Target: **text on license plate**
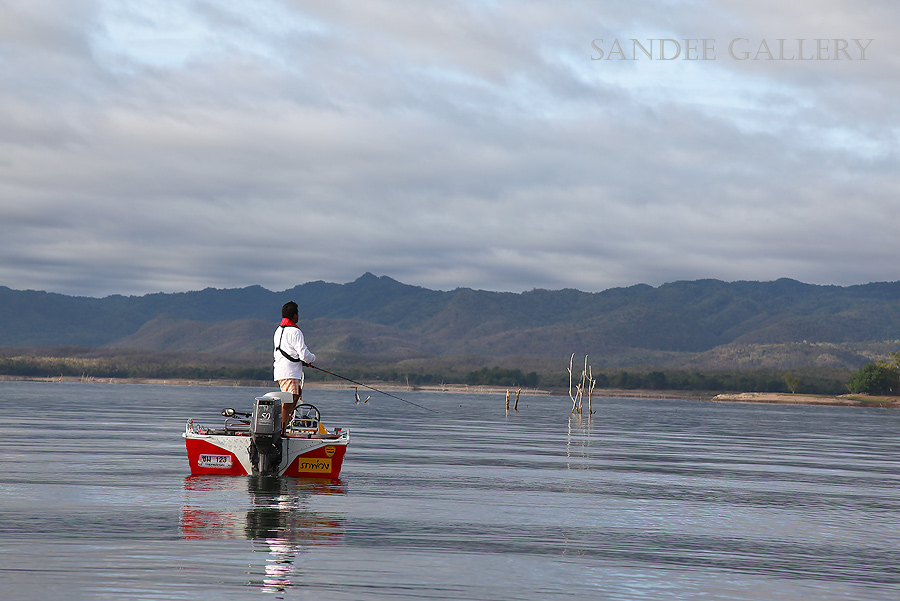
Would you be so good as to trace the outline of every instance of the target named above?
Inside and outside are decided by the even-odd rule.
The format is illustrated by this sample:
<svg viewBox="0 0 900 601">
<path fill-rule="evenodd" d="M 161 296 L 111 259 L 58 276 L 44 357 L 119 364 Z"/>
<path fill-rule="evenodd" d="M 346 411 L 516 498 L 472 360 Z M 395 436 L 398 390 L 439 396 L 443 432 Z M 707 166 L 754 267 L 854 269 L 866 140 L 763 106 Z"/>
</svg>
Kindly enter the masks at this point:
<svg viewBox="0 0 900 601">
<path fill-rule="evenodd" d="M 198 466 L 203 467 L 218 468 L 227 469 L 232 467 L 232 455 L 219 455 L 201 454 L 198 462 Z"/>
</svg>

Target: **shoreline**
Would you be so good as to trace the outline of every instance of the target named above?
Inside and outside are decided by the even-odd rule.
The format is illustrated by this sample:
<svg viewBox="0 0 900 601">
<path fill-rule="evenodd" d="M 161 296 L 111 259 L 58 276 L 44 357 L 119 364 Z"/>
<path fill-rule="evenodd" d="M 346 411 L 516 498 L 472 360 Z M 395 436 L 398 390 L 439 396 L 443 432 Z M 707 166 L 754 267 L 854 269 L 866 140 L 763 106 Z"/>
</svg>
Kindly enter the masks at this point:
<svg viewBox="0 0 900 601">
<path fill-rule="evenodd" d="M 822 395 L 754 392 L 732 393 L 633 390 L 617 389 L 601 389 L 593 396 L 597 399 L 607 398 L 659 399 L 664 400 L 697 400 L 701 401 L 773 404 L 893 408 L 900 409 L 900 397 L 893 396 L 847 395 Z M 163 379 L 151 378 L 103 378 L 88 376 L 41 377 L 0 375 L 0 381 L 24 381 L 47 382 L 172 385 L 190 386 L 278 388 L 274 381 L 248 380 L 205 380 L 178 378 Z M 400 392 L 432 392 L 458 394 L 514 395 L 518 388 L 500 386 L 453 384 L 408 386 L 397 383 L 380 383 L 368 384 L 381 391 Z M 304 388 L 311 390 L 350 390 L 357 388 L 360 393 L 374 390 L 347 382 L 306 382 Z M 568 390 L 524 389 L 519 394 L 523 396 L 560 396 L 568 399 Z"/>
<path fill-rule="evenodd" d="M 872 396 L 864 394 L 852 394 L 835 396 L 827 395 L 813 395 L 778 393 L 760 393 L 746 392 L 744 393 L 724 393 L 713 396 L 710 400 L 717 402 L 734 402 L 755 403 L 832 406 L 870 407 L 893 408 L 900 408 L 900 397 L 890 396 Z"/>
<path fill-rule="evenodd" d="M 252 387 L 277 389 L 278 385 L 274 381 L 256 380 L 216 380 L 212 379 L 206 380 L 179 378 L 113 378 L 86 376 L 66 376 L 44 377 L 0 375 L 0 381 L 64 382 L 70 383 L 167 385 L 223 387 Z M 504 395 L 508 392 L 514 395 L 519 388 L 483 385 L 447 384 L 409 386 L 397 383 L 367 383 L 361 386 L 347 382 L 327 382 L 307 381 L 302 388 L 306 390 L 348 390 L 359 389 L 361 395 L 363 391 L 374 392 L 370 386 L 382 391 L 399 392 L 421 391 L 447 393 L 492 394 Z M 547 390 L 521 388 L 520 396 L 553 396 L 553 392 Z"/>
</svg>

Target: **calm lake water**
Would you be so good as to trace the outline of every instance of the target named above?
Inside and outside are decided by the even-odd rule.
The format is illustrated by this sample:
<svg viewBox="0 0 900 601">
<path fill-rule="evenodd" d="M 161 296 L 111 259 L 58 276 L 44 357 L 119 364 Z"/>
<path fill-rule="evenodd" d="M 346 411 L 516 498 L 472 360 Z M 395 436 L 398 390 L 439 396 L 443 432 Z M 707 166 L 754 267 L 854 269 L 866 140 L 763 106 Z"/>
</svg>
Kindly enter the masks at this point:
<svg viewBox="0 0 900 601">
<path fill-rule="evenodd" d="M 135 385 L 0 382 L 0 457 L 0 599 L 31 600 L 321 599 L 326 600 L 415 599 L 529 600 L 565 599 L 690 600 L 899 599 L 900 587 L 900 411 L 838 407 L 783 406 L 679 401 L 602 399 L 592 420 L 571 417 L 568 397 L 524 397 L 507 416 L 503 397 L 483 395 L 397 393 L 439 413 L 430 413 L 375 393 L 367 404 L 355 404 L 352 391 L 306 391 L 306 400 L 320 408 L 326 425 L 350 428 L 351 438 L 340 481 L 189 476 L 181 432 L 187 418 L 217 426 L 221 407 L 250 408 L 253 398 L 269 389 Z"/>
</svg>

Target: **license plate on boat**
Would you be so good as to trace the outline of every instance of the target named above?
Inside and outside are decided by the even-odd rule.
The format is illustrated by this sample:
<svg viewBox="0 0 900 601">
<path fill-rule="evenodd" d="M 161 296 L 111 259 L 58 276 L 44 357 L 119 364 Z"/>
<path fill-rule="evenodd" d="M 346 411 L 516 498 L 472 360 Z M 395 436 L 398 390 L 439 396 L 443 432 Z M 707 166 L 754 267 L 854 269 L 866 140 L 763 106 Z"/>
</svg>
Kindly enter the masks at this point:
<svg viewBox="0 0 900 601">
<path fill-rule="evenodd" d="M 232 455 L 219 455 L 201 454 L 199 457 L 198 466 L 203 467 L 227 469 L 232 467 Z"/>
</svg>

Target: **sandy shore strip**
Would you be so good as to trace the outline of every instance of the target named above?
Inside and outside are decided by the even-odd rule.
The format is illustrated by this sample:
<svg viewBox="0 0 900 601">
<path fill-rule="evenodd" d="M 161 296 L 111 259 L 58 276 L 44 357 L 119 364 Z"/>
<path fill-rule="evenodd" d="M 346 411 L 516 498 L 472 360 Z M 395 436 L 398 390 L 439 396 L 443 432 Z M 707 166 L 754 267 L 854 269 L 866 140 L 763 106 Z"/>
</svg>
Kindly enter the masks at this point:
<svg viewBox="0 0 900 601">
<path fill-rule="evenodd" d="M 744 393 L 725 393 L 714 396 L 711 400 L 718 402 L 773 403 L 778 404 L 848 406 L 869 407 L 900 408 L 900 398 L 888 396 L 873 396 L 862 394 L 833 396 L 821 395 L 788 394 L 778 393 L 762 393 L 746 392 Z"/>
<path fill-rule="evenodd" d="M 754 392 L 712 394 L 704 392 L 601 389 L 594 392 L 593 399 L 617 398 L 679 400 L 696 400 L 721 402 L 761 403 L 803 405 L 817 405 L 900 408 L 900 396 L 873 396 L 862 394 L 837 396 Z M 0 375 L 0 381 L 26 381 L 141 384 L 196 386 L 252 387 L 277 389 L 277 385 L 270 381 L 243 380 L 151 379 L 129 378 L 101 378 L 88 376 L 78 377 L 39 377 Z M 504 395 L 508 392 L 514 397 L 518 389 L 511 387 L 455 384 L 408 386 L 397 383 L 376 382 L 367 384 L 379 390 L 392 392 L 417 391 Z M 306 382 L 305 389 L 352 390 L 358 387 L 360 395 L 369 389 L 346 382 Z M 567 397 L 569 392 L 562 390 L 523 389 L 520 396 L 551 395 Z"/>
<path fill-rule="evenodd" d="M 327 389 L 334 390 L 349 390 L 358 389 L 360 393 L 374 390 L 396 392 L 421 391 L 451 393 L 488 394 L 500 394 L 504 395 L 508 392 L 514 395 L 520 390 L 520 396 L 549 395 L 554 394 L 548 390 L 498 386 L 455 384 L 418 385 L 409 386 L 399 383 L 367 382 L 362 386 L 343 381 L 306 381 L 303 390 Z M 70 382 L 104 384 L 140 384 L 227 387 L 252 387 L 278 389 L 278 384 L 271 381 L 222 379 L 193 379 L 173 378 L 169 379 L 135 378 L 112 378 L 88 376 L 67 376 L 43 377 L 0 375 L 0 381 Z"/>
</svg>

